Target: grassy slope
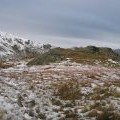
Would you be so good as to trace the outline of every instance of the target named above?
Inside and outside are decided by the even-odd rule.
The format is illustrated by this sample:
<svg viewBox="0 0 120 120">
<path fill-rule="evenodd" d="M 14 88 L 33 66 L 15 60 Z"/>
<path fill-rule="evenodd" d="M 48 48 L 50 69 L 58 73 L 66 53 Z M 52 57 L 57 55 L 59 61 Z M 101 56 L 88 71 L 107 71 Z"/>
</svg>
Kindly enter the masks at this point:
<svg viewBox="0 0 120 120">
<path fill-rule="evenodd" d="M 35 58 L 27 64 L 30 65 L 39 65 L 48 64 L 54 62 L 59 62 L 66 59 L 67 58 L 71 58 L 72 61 L 79 63 L 93 64 L 95 61 L 96 60 L 100 60 L 103 64 L 106 60 L 111 59 L 117 61 L 119 61 L 120 60 L 120 56 L 114 52 L 111 48 L 102 48 L 91 46 L 87 46 L 89 47 L 81 48 L 67 49 L 61 48 L 57 48 L 53 49 L 46 53 Z"/>
</svg>

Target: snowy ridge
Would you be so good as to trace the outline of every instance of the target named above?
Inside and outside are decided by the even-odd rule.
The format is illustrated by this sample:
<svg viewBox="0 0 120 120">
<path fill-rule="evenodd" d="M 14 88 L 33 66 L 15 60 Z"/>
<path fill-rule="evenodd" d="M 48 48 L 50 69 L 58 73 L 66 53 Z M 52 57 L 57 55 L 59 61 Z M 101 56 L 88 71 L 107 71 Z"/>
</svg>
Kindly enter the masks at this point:
<svg viewBox="0 0 120 120">
<path fill-rule="evenodd" d="M 30 40 L 26 39 L 16 36 L 13 35 L 8 33 L 2 32 L 0 32 L 0 57 L 9 55 L 16 54 L 17 51 L 24 51 L 26 47 L 33 49 L 33 48 L 37 48 L 43 45 L 39 45 Z"/>
</svg>

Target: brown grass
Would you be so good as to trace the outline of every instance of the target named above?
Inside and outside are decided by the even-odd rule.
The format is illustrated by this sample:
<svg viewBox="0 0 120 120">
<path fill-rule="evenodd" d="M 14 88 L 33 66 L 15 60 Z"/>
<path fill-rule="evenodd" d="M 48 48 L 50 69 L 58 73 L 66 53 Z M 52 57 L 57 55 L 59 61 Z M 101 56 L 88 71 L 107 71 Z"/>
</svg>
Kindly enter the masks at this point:
<svg viewBox="0 0 120 120">
<path fill-rule="evenodd" d="M 5 68 L 13 67 L 15 65 L 13 64 L 5 63 L 1 61 L 0 62 L 0 68 L 2 68 L 7 69 Z"/>
<path fill-rule="evenodd" d="M 60 83 L 54 85 L 55 90 L 54 95 L 58 96 L 63 100 L 74 100 L 82 98 L 81 97 L 80 88 L 79 83 L 75 80 L 68 80 L 68 81 Z"/>
</svg>

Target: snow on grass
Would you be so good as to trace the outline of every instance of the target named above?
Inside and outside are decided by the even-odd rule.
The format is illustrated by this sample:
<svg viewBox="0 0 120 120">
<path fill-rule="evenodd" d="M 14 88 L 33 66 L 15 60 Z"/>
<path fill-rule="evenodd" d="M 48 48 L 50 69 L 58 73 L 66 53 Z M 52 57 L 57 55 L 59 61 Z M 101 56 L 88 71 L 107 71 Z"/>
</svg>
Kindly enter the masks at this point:
<svg viewBox="0 0 120 120">
<path fill-rule="evenodd" d="M 120 111 L 120 106 L 119 101 L 120 103 L 119 95 L 120 90 L 119 86 L 120 82 L 120 68 L 110 68 L 98 66 L 84 65 L 75 63 L 71 63 L 67 64 L 64 62 L 60 63 L 41 66 L 36 66 L 28 67 L 25 62 L 20 63 L 22 64 L 6 69 L 1 69 L 0 72 L 0 109 L 7 111 L 5 115 L 9 116 L 13 120 L 33 120 L 44 119 L 48 120 L 50 119 L 54 120 L 65 119 L 83 119 L 87 120 L 91 119 L 95 119 L 97 115 L 102 115 L 99 113 L 103 113 L 103 109 L 111 106 L 112 105 L 112 111 Z M 76 79 L 80 87 L 80 92 L 81 98 L 74 100 L 62 100 L 58 94 L 57 97 L 54 93 L 54 86 L 61 83 L 65 83 L 71 80 L 75 83 Z M 94 108 L 97 112 L 96 115 L 92 114 Z M 119 117 L 118 113 L 116 117 Z"/>
</svg>

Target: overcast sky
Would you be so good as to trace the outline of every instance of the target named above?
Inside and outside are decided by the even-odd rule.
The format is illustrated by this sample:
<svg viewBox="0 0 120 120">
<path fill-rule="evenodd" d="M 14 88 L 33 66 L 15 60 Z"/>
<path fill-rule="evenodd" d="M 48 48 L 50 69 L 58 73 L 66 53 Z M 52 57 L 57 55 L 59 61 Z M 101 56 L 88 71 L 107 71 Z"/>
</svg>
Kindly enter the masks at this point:
<svg viewBox="0 0 120 120">
<path fill-rule="evenodd" d="M 64 47 L 81 46 L 89 45 L 106 46 L 114 48 L 120 48 L 120 0 L 0 0 L 0 31 L 12 33 L 16 35 L 40 42 L 41 43 L 49 43 L 55 45 Z"/>
</svg>

